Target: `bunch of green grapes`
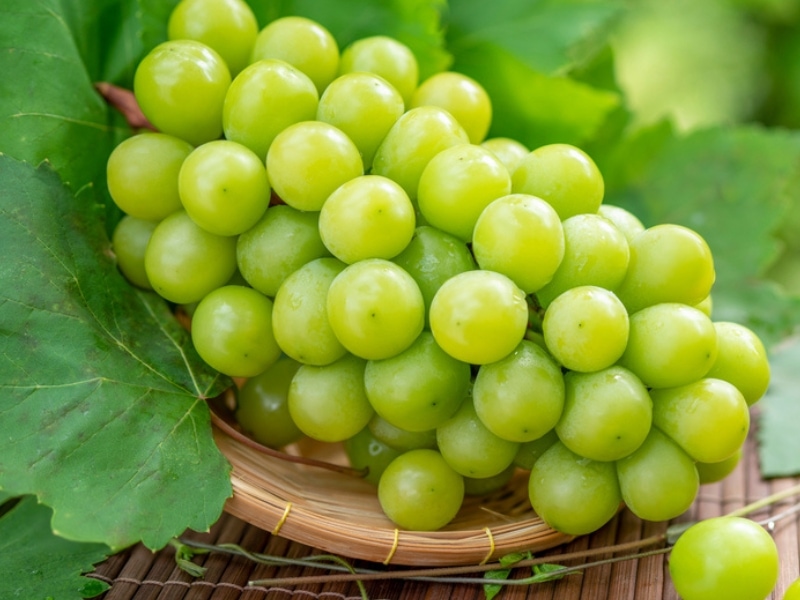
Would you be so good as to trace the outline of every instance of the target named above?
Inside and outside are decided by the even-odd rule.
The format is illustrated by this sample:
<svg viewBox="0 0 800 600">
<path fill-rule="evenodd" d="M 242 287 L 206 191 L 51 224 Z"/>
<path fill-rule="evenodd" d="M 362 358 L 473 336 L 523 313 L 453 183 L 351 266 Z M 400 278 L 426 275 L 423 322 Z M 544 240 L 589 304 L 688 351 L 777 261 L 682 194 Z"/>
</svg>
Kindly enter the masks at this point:
<svg viewBox="0 0 800 600">
<path fill-rule="evenodd" d="M 303 17 L 283 17 L 260 29 L 243 0 L 182 0 L 169 19 L 170 40 L 153 49 L 137 68 L 133 90 L 144 113 L 159 131 L 134 135 L 115 148 L 107 164 L 110 195 L 126 214 L 112 236 L 121 271 L 137 286 L 150 288 L 172 303 L 193 307 L 191 336 L 198 353 L 214 370 L 247 380 L 239 392 L 238 416 L 243 427 L 264 444 L 280 448 L 303 436 L 343 445 L 354 465 L 367 468 L 384 512 L 400 528 L 436 531 L 455 518 L 466 494 L 482 494 L 503 487 L 519 470 L 528 471 L 531 507 L 553 528 L 575 536 L 592 532 L 613 518 L 622 503 L 642 519 L 661 521 L 678 516 L 692 504 L 701 483 L 721 479 L 735 467 L 750 426 L 749 407 L 765 393 L 770 370 L 762 343 L 752 331 L 736 323 L 711 320 L 714 260 L 706 242 L 695 231 L 672 223 L 646 227 L 629 211 L 604 203 L 604 179 L 592 159 L 578 147 L 557 143 L 531 149 L 510 138 L 487 138 L 492 116 L 491 99 L 477 82 L 456 72 L 440 72 L 420 82 L 415 54 L 398 40 L 382 36 L 363 38 L 340 50 L 329 30 Z"/>
</svg>

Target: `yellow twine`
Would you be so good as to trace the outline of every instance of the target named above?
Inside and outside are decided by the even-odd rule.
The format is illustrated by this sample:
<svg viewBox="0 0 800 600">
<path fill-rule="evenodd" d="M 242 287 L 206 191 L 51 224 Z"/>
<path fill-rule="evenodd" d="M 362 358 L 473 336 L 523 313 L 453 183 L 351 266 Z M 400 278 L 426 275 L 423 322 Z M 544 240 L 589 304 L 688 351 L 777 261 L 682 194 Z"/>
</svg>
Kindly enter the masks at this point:
<svg viewBox="0 0 800 600">
<path fill-rule="evenodd" d="M 492 532 L 489 527 L 485 527 L 484 530 L 489 540 L 490 548 L 488 553 L 485 557 L 480 563 L 480 565 L 486 564 L 491 558 L 494 554 L 495 550 L 495 543 Z"/>
<path fill-rule="evenodd" d="M 391 561 L 397 549 L 399 542 L 399 529 L 395 528 L 394 533 L 394 538 L 392 547 L 387 557 L 383 562 L 384 565 L 388 565 Z"/>
<path fill-rule="evenodd" d="M 275 527 L 272 531 L 272 535 L 278 535 L 280 530 L 286 521 L 292 507 L 292 503 L 288 502 L 286 506 L 283 514 L 281 518 L 278 522 Z"/>
</svg>

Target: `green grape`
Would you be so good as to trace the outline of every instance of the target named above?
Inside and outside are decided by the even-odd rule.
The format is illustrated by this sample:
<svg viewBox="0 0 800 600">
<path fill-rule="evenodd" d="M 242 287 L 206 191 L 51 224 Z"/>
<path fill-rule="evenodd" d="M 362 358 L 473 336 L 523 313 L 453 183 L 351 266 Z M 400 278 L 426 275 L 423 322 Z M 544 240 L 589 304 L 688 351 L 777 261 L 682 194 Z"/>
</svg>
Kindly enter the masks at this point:
<svg viewBox="0 0 800 600">
<path fill-rule="evenodd" d="M 713 299 L 710 293 L 706 298 L 699 303 L 698 303 L 693 306 L 711 318 L 713 311 Z"/>
<path fill-rule="evenodd" d="M 222 133 L 222 120 L 223 106 L 231 81 L 231 75 L 225 62 L 219 54 L 204 44 L 191 40 L 173 40 L 161 43 L 150 51 L 138 65 L 134 76 L 133 89 L 138 104 L 144 115 L 158 130 L 197 145 L 219 138 Z"/>
<path fill-rule="evenodd" d="M 409 347 L 423 330 L 424 322 L 424 302 L 419 288 L 410 275 L 397 265 L 384 259 L 373 258 L 361 261 L 348 266 L 330 283 L 327 299 L 327 310 L 328 320 L 337 338 L 351 353 L 369 360 L 377 360 L 395 356 Z"/>
<path fill-rule="evenodd" d="M 640 233 L 644 231 L 645 227 L 639 218 L 629 211 L 619 206 L 602 203 L 598 210 L 598 214 L 604 217 L 613 223 L 626 238 L 629 243 Z"/>
<path fill-rule="evenodd" d="M 572 452 L 562 442 L 556 442 L 540 456 L 532 466 L 529 481 L 529 496 L 534 511 L 553 529 L 571 535 L 584 535 L 595 531 L 611 520 L 618 510 L 621 500 L 614 462 L 595 461 L 584 458 Z"/>
<path fill-rule="evenodd" d="M 373 436 L 379 441 L 393 448 L 402 452 L 414 449 L 423 448 L 436 448 L 436 433 L 435 429 L 431 429 L 423 431 L 410 431 L 397 427 L 376 413 L 370 421 L 368 427 Z"/>
<path fill-rule="evenodd" d="M 567 369 L 584 372 L 600 371 L 614 364 L 625 353 L 629 332 L 629 318 L 624 306 L 613 292 L 596 286 L 580 286 L 568 290 L 556 297 L 547 308 L 542 325 L 545 342 L 553 357 Z"/>
<path fill-rule="evenodd" d="M 581 214 L 563 220 L 564 256 L 552 278 L 548 283 L 536 291 L 536 296 L 541 306 L 546 308 L 553 299 L 571 288 L 584 285 L 594 285 L 610 290 L 615 290 L 626 276 L 630 253 L 627 238 L 614 224 L 598 214 Z"/>
<path fill-rule="evenodd" d="M 785 591 L 782 600 L 800 600 L 800 578 L 793 581 Z"/>
<path fill-rule="evenodd" d="M 770 378 L 770 364 L 764 345 L 758 336 L 750 329 L 737 323 L 729 322 L 714 322 L 718 343 L 718 355 L 706 377 L 722 379 L 735 385 L 750 406 L 763 396 L 769 386 Z"/>
<path fill-rule="evenodd" d="M 461 73 L 450 71 L 442 71 L 431 76 L 419 84 L 412 97 L 410 107 L 430 105 L 437 106 L 446 110 L 460 123 L 467 133 L 471 144 L 480 144 L 486 138 L 492 119 L 492 105 L 488 93 L 477 81 Z"/>
<path fill-rule="evenodd" d="M 411 240 L 404 250 L 392 260 L 410 274 L 417 283 L 424 298 L 427 325 L 429 309 L 434 296 L 443 283 L 456 274 L 475 269 L 477 266 L 467 245 L 449 234 L 428 225 L 421 225 L 416 228 Z"/>
<path fill-rule="evenodd" d="M 285 62 L 275 59 L 264 59 L 251 64 L 241 71 L 231 83 L 224 100 L 222 119 L 225 137 L 249 148 L 264 160 L 272 142 L 277 135 L 291 124 L 315 119 L 319 96 L 315 85 L 304 73 Z"/>
<path fill-rule="evenodd" d="M 394 123 L 378 147 L 373 158 L 372 174 L 385 176 L 401 185 L 412 200 L 416 200 L 421 174 L 431 159 L 442 151 L 453 146 L 468 143 L 468 136 L 462 127 L 449 113 L 437 107 L 426 106 L 409 109 Z"/>
<path fill-rule="evenodd" d="M 319 212 L 303 212 L 286 205 L 279 204 L 269 208 L 259 221 L 251 228 L 239 235 L 237 242 L 237 264 L 242 275 L 249 285 L 267 295 L 274 298 L 285 279 L 299 268 L 315 259 L 330 256 L 329 252 L 323 243 L 319 233 L 318 224 Z"/>
<path fill-rule="evenodd" d="M 212 48 L 223 58 L 233 77 L 249 64 L 252 50 L 258 31 L 258 23 L 250 6 L 244 0 L 181 0 L 171 12 L 167 26 L 167 34 L 169 40 L 186 39 L 198 41 Z"/>
<path fill-rule="evenodd" d="M 409 47 L 397 40 L 387 36 L 378 35 L 358 39 L 343 50 L 341 54 L 339 68 L 340 74 L 355 72 L 366 72 L 378 75 L 390 83 L 400 94 L 406 106 L 410 104 L 412 95 L 418 84 L 419 76 L 419 67 L 416 57 Z"/>
<path fill-rule="evenodd" d="M 434 531 L 442 528 L 455 518 L 462 504 L 464 495 L 464 486 L 463 477 L 454 471 L 436 450 L 428 449 L 417 449 L 402 454 L 388 465 L 381 476 L 378 487 L 378 496 L 379 502 L 386 516 L 399 527 L 409 530 L 424 531 Z"/>
<path fill-rule="evenodd" d="M 298 269 L 286 278 L 275 295 L 273 313 L 273 326 L 275 338 L 284 353 L 302 363 L 320 366 L 332 363 L 346 354 L 346 349 L 338 340 L 328 320 L 326 304 L 329 287 L 337 275 L 345 268 L 345 264 L 334 258 L 319 258 L 311 261 Z"/>
<path fill-rule="evenodd" d="M 653 408 L 647 389 L 635 375 L 620 366 L 613 366 L 603 370 L 591 373 L 568 372 L 565 376 L 565 400 L 563 413 L 555 428 L 560 440 L 575 453 L 593 460 L 614 461 L 629 455 L 643 443 L 651 429 Z"/>
<path fill-rule="evenodd" d="M 558 365 L 546 351 L 533 342 L 524 339 L 512 353 L 496 362 L 481 365 L 475 378 L 473 389 L 473 400 L 477 414 L 486 427 L 499 437 L 516 442 L 527 442 L 540 438 L 553 428 L 561 416 L 564 405 L 565 391 L 564 378 Z"/>
<path fill-rule="evenodd" d="M 316 440 L 326 442 L 336 442 L 343 441 L 353 436 L 366 427 L 374 413 L 366 395 L 363 380 L 366 361 L 353 355 L 348 354 L 334 362 L 324 366 L 302 365 L 294 377 L 289 388 L 288 401 L 289 411 L 298 428 L 308 436 Z"/>
<path fill-rule="evenodd" d="M 692 525 L 677 540 L 670 554 L 668 569 L 675 589 L 683 600 L 765 600 L 771 593 L 777 582 L 779 570 L 779 557 L 776 545 L 769 533 L 760 524 L 746 518 L 725 516 L 706 519 Z"/>
<path fill-rule="evenodd" d="M 510 193 L 511 179 L 507 169 L 490 151 L 474 144 L 460 144 L 443 150 L 431 159 L 420 175 L 417 192 L 417 199 L 420 212 L 428 224 L 438 228 L 466 242 L 471 241 L 476 222 L 484 209 L 494 200 Z"/>
<path fill-rule="evenodd" d="M 146 274 L 144 259 L 148 243 L 157 223 L 125 215 L 114 228 L 111 240 L 114 253 L 119 270 L 130 283 L 140 288 L 150 290 L 152 287 Z"/>
<path fill-rule="evenodd" d="M 365 384 L 368 398 L 378 414 L 392 425 L 411 432 L 422 432 L 434 429 L 455 414 L 469 389 L 471 373 L 470 366 L 451 357 L 438 346 L 430 332 L 423 331 L 407 349 L 396 355 L 382 360 L 373 360 L 368 362 L 365 373 Z"/>
<path fill-rule="evenodd" d="M 522 194 L 510 194 L 496 199 L 483 210 L 477 219 L 472 236 L 472 249 L 477 262 L 481 268 L 500 272 L 512 279 L 518 287 L 527 293 L 535 292 L 549 282 L 563 260 L 565 249 L 564 230 L 557 214 L 549 204 L 539 198 Z"/>
<path fill-rule="evenodd" d="M 472 364 L 480 365 L 498 361 L 512 352 L 523 339 L 528 324 L 528 309 L 525 294 L 507 277 L 499 273 L 483 270 L 472 270 L 455 275 L 442 284 L 432 300 L 429 314 L 431 330 L 438 344 L 449 354 L 459 360 Z"/>
<path fill-rule="evenodd" d="M 741 446 L 736 452 L 726 459 L 714 463 L 700 462 L 695 463 L 701 485 L 718 482 L 723 480 L 734 471 L 741 461 L 743 454 L 743 449 Z"/>
<path fill-rule="evenodd" d="M 494 153 L 506 167 L 509 173 L 513 174 L 521 161 L 530 151 L 527 147 L 517 140 L 505 137 L 494 137 L 482 141 L 480 145 Z"/>
<path fill-rule="evenodd" d="M 199 302 L 192 316 L 191 334 L 193 345 L 202 359 L 211 367 L 224 374 L 234 377 L 250 377 L 260 374 L 276 362 L 281 355 L 281 351 L 275 340 L 272 325 L 272 301 L 252 288 L 235 285 L 227 285 L 212 291 Z"/>
<path fill-rule="evenodd" d="M 288 407 L 288 392 L 292 379 L 302 364 L 288 357 L 283 356 L 261 373 L 247 379 L 242 386 L 238 393 L 235 416 L 238 423 L 253 439 L 266 446 L 273 448 L 280 448 L 299 440 L 303 435 L 292 419 Z"/>
<path fill-rule="evenodd" d="M 267 209 L 270 201 L 270 185 L 264 165 L 257 155 L 245 146 L 228 140 L 216 140 L 197 147 L 184 161 L 179 174 L 179 189 L 182 205 L 189 215 L 202 229 L 221 236 L 234 236 L 246 231 L 260 219 Z"/>
<path fill-rule="evenodd" d="M 145 271 L 153 289 L 165 299 L 178 304 L 187 304 L 199 301 L 208 293 L 228 282 L 236 270 L 236 238 L 219 236 L 201 229 L 185 211 L 178 211 L 163 219 L 153 231 L 145 253 Z"/>
<path fill-rule="evenodd" d="M 345 182 L 330 194 L 321 209 L 319 216 L 319 233 L 324 244 L 333 255 L 348 264 L 369 258 L 391 259 L 404 250 L 413 237 L 416 223 L 415 209 L 404 189 L 391 180 L 377 175 L 363 175 Z"/>
<path fill-rule="evenodd" d="M 357 147 L 342 131 L 331 125 L 317 121 L 305 121 L 288 126 L 275 137 L 267 153 L 266 164 L 269 180 L 275 191 L 286 204 L 303 211 L 319 211 L 326 200 L 339 186 L 363 174 L 363 164 Z"/>
<path fill-rule="evenodd" d="M 516 472 L 516 468 L 513 463 L 503 471 L 491 477 L 481 478 L 464 477 L 464 482 L 465 496 L 484 496 L 501 490 L 510 483 Z"/>
<path fill-rule="evenodd" d="M 661 224 L 649 228 L 635 237 L 630 243 L 630 259 L 626 277 L 615 291 L 631 313 L 658 303 L 675 302 L 691 305 L 698 304 L 708 296 L 715 280 L 715 271 L 711 251 L 704 239 L 697 233 L 683 226 L 671 224 Z"/>
<path fill-rule="evenodd" d="M 479 478 L 492 477 L 502 472 L 511 465 L 518 451 L 520 444 L 500 437 L 491 432 L 479 418 L 471 398 L 467 396 L 453 416 L 438 427 L 436 431 L 436 436 L 438 448 L 447 463 L 457 472 L 466 477 Z"/>
<path fill-rule="evenodd" d="M 750 423 L 750 415 L 747 404 L 740 392 L 730 383 L 717 379 L 705 378 L 689 384 L 667 389 L 651 390 L 653 405 L 653 423 L 676 442 L 696 461 L 715 463 L 729 458 L 741 448 L 748 434 Z"/>
<path fill-rule="evenodd" d="M 400 94 L 391 84 L 381 77 L 372 73 L 358 72 L 343 74 L 330 83 L 320 97 L 316 116 L 317 120 L 331 124 L 341 130 L 355 143 L 361 154 L 365 170 L 369 171 L 376 151 L 386 134 L 405 111 L 404 103 Z"/>
<path fill-rule="evenodd" d="M 392 448 L 374 436 L 367 426 L 353 436 L 344 441 L 344 449 L 350 464 L 353 468 L 361 470 L 366 469 L 365 481 L 377 486 L 382 475 L 388 465 L 401 454 L 399 450 Z"/>
<path fill-rule="evenodd" d="M 684 513 L 691 505 L 696 498 L 699 486 L 699 476 L 693 460 L 673 441 L 657 428 L 653 428 L 642 445 L 630 455 L 618 461 L 616 465 L 622 498 L 628 508 L 639 518 L 656 522 L 670 520 Z"/>
<path fill-rule="evenodd" d="M 558 436 L 555 431 L 555 429 L 551 429 L 541 437 L 531 441 L 521 443 L 514 460 L 513 464 L 519 468 L 530 471 L 535 463 L 543 453 L 559 440 Z"/>
<path fill-rule="evenodd" d="M 132 136 L 123 141 L 112 150 L 107 162 L 107 182 L 109 193 L 113 201 L 122 211 L 131 216 L 150 221 L 159 221 L 182 208 L 178 186 L 178 177 L 181 166 L 186 157 L 192 152 L 193 148 L 187 141 L 162 133 L 146 132 Z"/>
<path fill-rule="evenodd" d="M 577 214 L 596 213 L 601 205 L 605 191 L 603 177 L 593 160 L 582 149 L 566 144 L 549 144 L 535 149 L 522 159 L 512 176 L 513 192 L 527 194 L 539 197 L 551 204 L 562 220 Z"/>
</svg>

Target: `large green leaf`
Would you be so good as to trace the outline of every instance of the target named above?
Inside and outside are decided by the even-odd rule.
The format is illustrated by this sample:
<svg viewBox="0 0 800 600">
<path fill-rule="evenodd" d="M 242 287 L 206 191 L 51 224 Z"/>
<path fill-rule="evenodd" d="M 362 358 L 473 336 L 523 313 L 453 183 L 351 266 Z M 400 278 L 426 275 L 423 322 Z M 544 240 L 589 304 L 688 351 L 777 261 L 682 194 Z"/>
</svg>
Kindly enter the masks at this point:
<svg viewBox="0 0 800 600">
<path fill-rule="evenodd" d="M 213 442 L 206 398 L 217 394 L 228 383 L 204 366 L 191 347 L 188 335 L 171 315 L 165 303 L 150 293 L 135 292 L 117 272 L 103 226 L 101 209 L 86 194 L 75 198 L 46 165 L 36 168 L 0 154 L 0 248 L 5 259 L 0 264 L 0 392 L 0 488 L 18 494 L 32 493 L 54 509 L 53 530 L 68 539 L 102 542 L 117 550 L 141 539 L 148 547 L 160 547 L 186 528 L 205 530 L 217 519 L 230 492 L 229 469 Z"/>
</svg>

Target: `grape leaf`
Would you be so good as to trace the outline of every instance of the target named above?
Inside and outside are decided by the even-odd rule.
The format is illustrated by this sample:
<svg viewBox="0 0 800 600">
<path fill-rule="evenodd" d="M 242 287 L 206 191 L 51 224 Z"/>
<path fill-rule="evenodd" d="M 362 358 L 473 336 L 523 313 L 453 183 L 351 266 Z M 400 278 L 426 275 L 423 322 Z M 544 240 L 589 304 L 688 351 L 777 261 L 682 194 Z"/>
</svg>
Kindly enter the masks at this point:
<svg viewBox="0 0 800 600">
<path fill-rule="evenodd" d="M 152 549 L 160 547 L 187 528 L 204 530 L 216 521 L 230 492 L 229 467 L 212 440 L 208 407 L 203 399 L 219 394 L 229 382 L 204 366 L 192 348 L 188 333 L 178 325 L 164 302 L 151 293 L 133 291 L 116 269 L 102 222 L 102 207 L 94 203 L 88 193 L 74 197 L 47 165 L 35 167 L 0 154 L 0 247 L 5 257 L 0 266 L 0 391 L 0 488 L 15 494 L 33 494 L 54 510 L 53 527 L 57 534 L 77 541 L 102 542 L 116 550 L 141 540 Z"/>
<path fill-rule="evenodd" d="M 53 535 L 49 525 L 52 513 L 47 507 L 37 504 L 35 498 L 28 496 L 23 498 L 5 515 L 0 516 L 0 555 L 4 558 L 0 563 L 0 596 L 6 600 L 40 598 L 50 598 L 54 600 L 77 600 L 96 596 L 108 589 L 108 585 L 98 580 L 82 577 L 82 573 L 91 571 L 93 565 L 107 558 L 109 550 L 105 545 L 72 542 Z"/>
</svg>

